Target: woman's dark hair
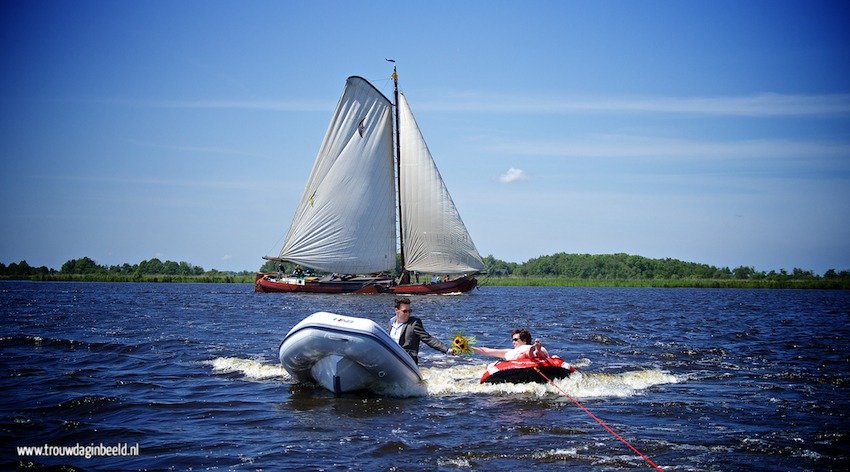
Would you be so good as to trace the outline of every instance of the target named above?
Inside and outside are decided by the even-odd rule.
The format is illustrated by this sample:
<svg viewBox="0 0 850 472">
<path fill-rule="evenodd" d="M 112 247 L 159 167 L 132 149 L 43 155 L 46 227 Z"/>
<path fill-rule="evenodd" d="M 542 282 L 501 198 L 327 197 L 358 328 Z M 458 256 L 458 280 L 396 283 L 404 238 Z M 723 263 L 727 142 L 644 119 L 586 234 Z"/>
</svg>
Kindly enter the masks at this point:
<svg viewBox="0 0 850 472">
<path fill-rule="evenodd" d="M 532 338 L 530 333 L 527 329 L 523 328 L 521 329 L 514 329 L 511 334 L 511 337 L 516 334 L 519 334 L 520 339 L 526 344 L 532 344 Z"/>
</svg>

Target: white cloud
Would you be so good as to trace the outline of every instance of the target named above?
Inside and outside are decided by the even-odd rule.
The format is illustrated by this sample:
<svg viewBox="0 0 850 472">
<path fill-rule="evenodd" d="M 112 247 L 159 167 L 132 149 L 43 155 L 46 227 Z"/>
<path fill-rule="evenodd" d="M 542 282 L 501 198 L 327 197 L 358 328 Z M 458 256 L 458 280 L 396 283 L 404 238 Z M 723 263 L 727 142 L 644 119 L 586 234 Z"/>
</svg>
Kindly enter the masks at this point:
<svg viewBox="0 0 850 472">
<path fill-rule="evenodd" d="M 507 171 L 506 173 L 499 177 L 499 181 L 503 183 L 510 183 L 521 180 L 526 180 L 529 178 L 523 170 L 511 167 Z"/>
<path fill-rule="evenodd" d="M 273 188 L 280 185 L 280 181 L 259 179 L 249 180 L 244 179 L 236 180 L 211 180 L 199 178 L 195 180 L 185 179 L 171 179 L 102 176 L 78 175 L 59 175 L 35 174 L 31 178 L 56 181 L 79 182 L 108 185 L 124 185 L 162 186 L 219 190 L 228 191 L 255 190 L 259 188 Z"/>
<path fill-rule="evenodd" d="M 850 157 L 850 143 L 825 141 L 798 141 L 781 139 L 761 140 L 747 140 L 726 142 L 619 135 L 597 135 L 567 140 L 524 140 L 491 139 L 487 151 L 500 154 L 576 158 L 592 157 L 599 158 L 618 158 L 639 157 L 693 159 L 785 158 L 798 159 L 845 159 Z"/>
<path fill-rule="evenodd" d="M 126 100 L 100 99 L 93 102 L 111 105 L 141 108 L 188 109 L 215 110 L 251 110 L 297 112 L 328 112 L 333 110 L 334 103 L 326 100 L 280 99 L 246 100 L 224 99 L 190 100 L 152 100 L 130 99 Z"/>
<path fill-rule="evenodd" d="M 826 94 L 816 95 L 763 93 L 735 96 L 695 97 L 650 96 L 640 97 L 611 97 L 510 95 L 471 93 L 454 93 L 454 98 L 448 101 L 440 100 L 424 100 L 419 102 L 415 109 L 422 111 L 430 111 L 553 114 L 618 113 L 647 113 L 763 117 L 796 116 L 829 116 L 850 114 L 850 94 Z M 96 99 L 96 103 L 145 108 L 187 109 L 252 110 L 293 112 L 327 112 L 333 109 L 333 102 L 319 99 L 260 99 L 256 100 L 220 99 L 180 100 Z"/>
<path fill-rule="evenodd" d="M 421 104 L 416 109 L 439 111 L 464 111 L 475 112 L 551 114 L 602 113 L 653 113 L 759 117 L 845 115 L 850 114 L 850 94 L 796 95 L 765 93 L 743 96 L 697 97 L 589 97 L 551 96 L 547 97 L 500 95 L 487 96 L 473 93 L 461 95 L 449 102 L 435 101 Z"/>
<path fill-rule="evenodd" d="M 236 149 L 225 148 L 212 146 L 190 146 L 178 145 L 162 144 L 132 140 L 127 140 L 130 144 L 142 147 L 159 149 L 200 154 L 218 154 L 257 157 L 266 157 Z"/>
<path fill-rule="evenodd" d="M 232 255 L 226 254 L 228 255 L 225 255 L 220 259 L 224 261 L 232 259 L 233 257 Z"/>
</svg>

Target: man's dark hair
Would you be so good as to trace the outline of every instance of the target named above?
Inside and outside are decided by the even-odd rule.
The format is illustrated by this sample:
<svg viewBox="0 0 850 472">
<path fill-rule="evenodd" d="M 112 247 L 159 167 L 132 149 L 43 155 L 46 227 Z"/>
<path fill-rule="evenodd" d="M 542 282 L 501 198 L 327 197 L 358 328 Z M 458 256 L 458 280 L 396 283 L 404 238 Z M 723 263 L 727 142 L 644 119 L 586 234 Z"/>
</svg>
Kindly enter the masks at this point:
<svg viewBox="0 0 850 472">
<path fill-rule="evenodd" d="M 399 297 L 401 298 L 396 298 L 394 302 L 395 304 L 395 308 L 399 308 L 402 304 L 410 305 L 411 303 L 410 299 L 405 297 Z"/>
</svg>

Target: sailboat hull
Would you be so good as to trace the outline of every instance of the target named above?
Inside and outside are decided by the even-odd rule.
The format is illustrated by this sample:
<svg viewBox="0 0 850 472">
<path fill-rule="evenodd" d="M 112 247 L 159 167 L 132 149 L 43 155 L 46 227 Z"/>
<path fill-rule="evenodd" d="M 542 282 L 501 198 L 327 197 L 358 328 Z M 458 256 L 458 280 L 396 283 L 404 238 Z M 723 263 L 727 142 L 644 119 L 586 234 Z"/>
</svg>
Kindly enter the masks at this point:
<svg viewBox="0 0 850 472">
<path fill-rule="evenodd" d="M 430 294 L 441 294 L 462 293 L 469 292 L 477 286 L 477 279 L 472 276 L 463 276 L 463 277 L 445 282 L 429 284 L 418 284 L 398 285 L 388 288 L 392 293 L 399 294 L 421 295 Z"/>
<path fill-rule="evenodd" d="M 255 281 L 255 292 L 268 293 L 314 293 L 337 294 L 345 293 L 368 294 L 388 293 L 414 295 L 466 293 L 477 287 L 477 278 L 470 276 L 464 276 L 450 281 L 431 284 L 417 284 L 393 285 L 393 280 L 389 278 L 356 278 L 348 280 L 337 280 L 329 281 L 289 278 L 277 278 L 275 274 L 269 274 L 257 273 Z"/>
<path fill-rule="evenodd" d="M 290 293 L 294 292 L 338 294 L 345 293 L 380 293 L 389 291 L 388 287 L 394 281 L 390 278 L 354 278 L 347 280 L 336 279 L 331 281 L 308 278 L 279 278 L 274 274 L 267 274 L 257 273 L 255 280 L 255 292 L 270 293 Z"/>
</svg>

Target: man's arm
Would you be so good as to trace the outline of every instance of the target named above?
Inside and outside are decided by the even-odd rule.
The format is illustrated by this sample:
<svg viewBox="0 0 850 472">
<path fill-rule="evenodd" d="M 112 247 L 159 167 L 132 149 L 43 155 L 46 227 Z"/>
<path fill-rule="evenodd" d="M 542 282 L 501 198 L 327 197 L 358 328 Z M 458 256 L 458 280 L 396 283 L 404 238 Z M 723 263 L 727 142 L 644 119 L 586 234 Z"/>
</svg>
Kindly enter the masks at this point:
<svg viewBox="0 0 850 472">
<path fill-rule="evenodd" d="M 421 319 L 416 319 L 413 323 L 413 328 L 414 332 L 420 339 L 422 341 L 432 348 L 444 353 L 449 353 L 449 347 L 447 346 L 431 335 L 425 330 Z"/>
</svg>

